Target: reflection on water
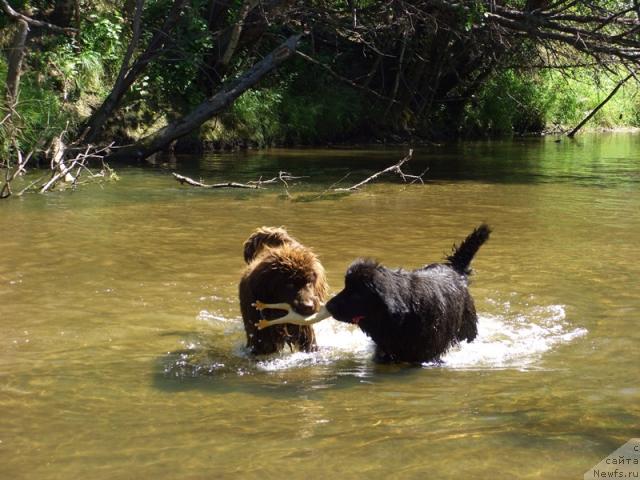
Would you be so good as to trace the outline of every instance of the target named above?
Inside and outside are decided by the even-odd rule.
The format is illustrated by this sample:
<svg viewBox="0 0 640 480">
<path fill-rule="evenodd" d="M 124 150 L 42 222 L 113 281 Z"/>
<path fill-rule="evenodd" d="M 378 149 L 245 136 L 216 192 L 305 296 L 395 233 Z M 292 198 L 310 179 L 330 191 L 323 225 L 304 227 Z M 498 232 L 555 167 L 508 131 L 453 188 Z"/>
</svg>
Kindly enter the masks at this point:
<svg viewBox="0 0 640 480">
<path fill-rule="evenodd" d="M 640 162 L 637 156 L 640 138 L 633 135 L 584 136 L 577 142 L 531 139 L 418 149 L 406 170 L 418 173 L 428 167 L 425 185 L 404 186 L 391 177 L 354 195 L 301 203 L 287 199 L 280 184 L 258 192 L 194 190 L 176 184 L 167 168 L 121 168 L 119 183 L 60 194 L 26 196 L 1 203 L 0 277 L 0 478 L 180 478 L 363 477 L 576 478 L 636 434 L 640 418 L 638 295 L 637 239 L 640 235 Z M 372 342 L 356 328 L 330 320 L 317 324 L 318 352 L 291 352 L 255 359 L 246 353 L 236 287 L 243 267 L 240 245 L 258 225 L 284 225 L 322 257 L 333 292 L 341 289 L 344 270 L 356 256 L 372 256 L 391 267 L 414 268 L 440 259 L 480 221 L 491 223 L 495 234 L 476 256 L 471 288 L 480 318 L 478 339 L 452 349 L 439 363 L 418 367 L 374 364 Z M 293 197 L 316 196 L 351 171 L 342 185 L 356 182 L 403 157 L 405 149 L 285 150 L 179 159 L 176 170 L 208 182 L 265 178 L 284 170 L 308 177 L 288 186 Z"/>
</svg>

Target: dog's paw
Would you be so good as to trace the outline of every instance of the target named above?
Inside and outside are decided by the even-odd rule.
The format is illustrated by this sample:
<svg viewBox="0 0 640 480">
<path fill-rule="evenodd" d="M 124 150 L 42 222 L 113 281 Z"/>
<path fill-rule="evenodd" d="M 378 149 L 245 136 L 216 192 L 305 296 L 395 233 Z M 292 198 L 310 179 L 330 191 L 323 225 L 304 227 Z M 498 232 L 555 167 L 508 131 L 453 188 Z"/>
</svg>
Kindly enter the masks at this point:
<svg viewBox="0 0 640 480">
<path fill-rule="evenodd" d="M 269 322 L 266 320 L 264 319 L 262 319 L 258 321 L 255 325 L 258 329 L 259 330 L 261 330 L 268 327 L 269 326 Z"/>
<path fill-rule="evenodd" d="M 255 302 L 251 304 L 255 309 L 260 311 L 265 309 L 266 307 L 267 309 L 267 304 L 264 303 L 258 300 L 255 301 Z"/>
</svg>

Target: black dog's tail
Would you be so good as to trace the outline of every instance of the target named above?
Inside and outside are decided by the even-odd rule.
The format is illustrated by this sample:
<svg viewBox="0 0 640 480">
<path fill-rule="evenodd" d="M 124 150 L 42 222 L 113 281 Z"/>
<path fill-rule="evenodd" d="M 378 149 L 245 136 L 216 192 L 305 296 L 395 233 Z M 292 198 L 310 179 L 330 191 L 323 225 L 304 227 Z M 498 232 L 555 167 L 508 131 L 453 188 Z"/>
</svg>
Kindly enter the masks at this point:
<svg viewBox="0 0 640 480">
<path fill-rule="evenodd" d="M 469 266 L 474 256 L 482 245 L 488 240 L 491 230 L 488 225 L 483 223 L 478 227 L 457 247 L 454 245 L 453 254 L 447 257 L 447 264 L 461 274 L 468 275 L 471 271 Z"/>
</svg>

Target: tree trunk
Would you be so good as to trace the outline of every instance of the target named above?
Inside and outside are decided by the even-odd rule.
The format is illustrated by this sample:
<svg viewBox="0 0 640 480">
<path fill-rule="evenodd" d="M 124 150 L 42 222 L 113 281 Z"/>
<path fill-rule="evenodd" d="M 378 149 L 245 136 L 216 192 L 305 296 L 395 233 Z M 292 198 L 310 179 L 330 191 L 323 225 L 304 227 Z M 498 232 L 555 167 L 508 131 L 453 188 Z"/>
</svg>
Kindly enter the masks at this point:
<svg viewBox="0 0 640 480">
<path fill-rule="evenodd" d="M 20 19 L 16 21 L 17 29 L 11 47 L 11 51 L 9 56 L 6 83 L 6 100 L 8 109 L 10 114 L 14 111 L 17 101 L 22 65 L 26 50 L 26 43 L 29 27 L 25 20 Z"/>
<path fill-rule="evenodd" d="M 226 47 L 226 49 L 220 61 L 220 66 L 226 68 L 235 52 L 247 17 L 251 10 L 252 10 L 258 5 L 259 1 L 257 0 L 245 0 L 240 9 L 239 13 L 239 17 L 235 24 L 231 27 L 230 37 Z"/>
<path fill-rule="evenodd" d="M 284 61 L 292 56 L 302 35 L 297 34 L 290 37 L 281 45 L 242 75 L 225 86 L 217 93 L 200 104 L 190 113 L 140 140 L 134 145 L 119 149 L 107 157 L 107 160 L 138 160 L 143 159 L 165 148 L 173 141 L 189 133 L 198 128 L 206 121 L 223 111 L 234 102 L 236 98 L 254 85 L 264 76 Z"/>
<path fill-rule="evenodd" d="M 122 99 L 132 85 L 142 73 L 146 67 L 163 49 L 169 38 L 169 33 L 180 19 L 180 14 L 188 0 L 175 0 L 173 6 L 166 19 L 162 28 L 154 36 L 143 53 L 129 66 L 130 58 L 133 51 L 132 44 L 138 42 L 139 36 L 139 24 L 143 1 L 137 1 L 139 10 L 136 6 L 136 15 L 134 19 L 133 36 L 116 82 L 112 90 L 102 104 L 87 121 L 79 140 L 88 143 L 95 141 L 100 134 L 105 123 L 119 106 Z"/>
<path fill-rule="evenodd" d="M 632 73 L 626 77 L 619 82 L 606 98 L 591 111 L 578 125 L 567 134 L 568 138 L 573 138 L 578 131 L 607 103 L 611 100 L 622 86 L 635 75 Z"/>
</svg>

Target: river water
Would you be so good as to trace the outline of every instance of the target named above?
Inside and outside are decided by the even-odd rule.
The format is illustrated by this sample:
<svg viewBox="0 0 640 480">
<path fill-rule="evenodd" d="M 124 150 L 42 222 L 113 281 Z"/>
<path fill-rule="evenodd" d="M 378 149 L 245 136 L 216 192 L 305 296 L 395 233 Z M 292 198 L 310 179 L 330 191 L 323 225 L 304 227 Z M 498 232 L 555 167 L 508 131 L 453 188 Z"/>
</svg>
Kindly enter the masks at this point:
<svg viewBox="0 0 640 480">
<path fill-rule="evenodd" d="M 348 173 L 339 185 L 347 186 L 401 159 L 406 148 L 282 150 L 186 158 L 149 168 L 118 167 L 120 181 L 66 192 L 11 198 L 0 203 L 0 477 L 9 479 L 392 478 L 577 478 L 611 452 L 639 434 L 640 412 L 640 263 L 640 135 L 612 133 L 556 142 L 551 138 L 472 143 L 417 149 L 405 172 L 425 174 L 425 184 L 405 185 L 392 175 L 347 197 L 324 192 Z M 495 230 L 475 259 L 472 289 L 479 315 L 479 338 L 448 353 L 441 363 L 415 367 L 374 364 L 370 340 L 359 331 L 331 320 L 316 325 L 320 351 L 253 359 L 246 353 L 237 297 L 237 284 L 243 268 L 242 243 L 257 225 L 282 225 L 322 257 L 333 292 L 340 290 L 345 269 L 356 256 L 373 256 L 387 265 L 411 268 L 439 260 L 483 220 Z M 279 182 L 260 191 L 204 190 L 179 185 L 170 175 L 173 170 L 210 183 L 268 178 L 281 170 L 308 177 L 289 184 L 289 196 Z"/>
</svg>

